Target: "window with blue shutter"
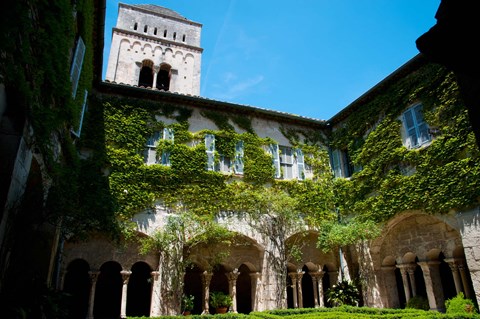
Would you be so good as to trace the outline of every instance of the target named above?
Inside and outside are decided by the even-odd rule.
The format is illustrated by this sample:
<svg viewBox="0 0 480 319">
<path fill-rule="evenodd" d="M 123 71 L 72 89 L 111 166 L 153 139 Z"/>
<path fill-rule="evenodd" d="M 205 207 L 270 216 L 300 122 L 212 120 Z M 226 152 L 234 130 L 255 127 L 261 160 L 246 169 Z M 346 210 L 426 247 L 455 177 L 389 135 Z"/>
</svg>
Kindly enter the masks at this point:
<svg viewBox="0 0 480 319">
<path fill-rule="evenodd" d="M 279 152 L 279 148 L 277 144 L 271 144 L 269 148 L 272 158 L 273 164 L 275 168 L 275 178 L 280 178 L 281 176 L 280 165 Z"/>
<path fill-rule="evenodd" d="M 340 150 L 336 149 L 334 150 L 330 150 L 330 157 L 332 169 L 333 172 L 335 177 L 342 177 L 342 171 L 341 154 Z"/>
<path fill-rule="evenodd" d="M 294 161 L 293 156 L 293 151 L 291 147 L 283 146 L 279 146 L 280 154 L 279 159 L 280 157 L 280 167 L 281 165 L 283 179 L 292 179 L 293 177 L 293 165 Z"/>
<path fill-rule="evenodd" d="M 301 149 L 296 149 L 296 153 L 297 169 L 297 177 L 299 180 L 303 180 L 305 179 L 305 175 L 304 171 L 305 169 L 304 158 L 303 153 Z"/>
<path fill-rule="evenodd" d="M 244 154 L 244 148 L 243 141 L 238 141 L 236 144 L 235 153 L 234 166 L 234 170 L 236 174 L 243 174 L 244 164 L 243 160 Z"/>
<path fill-rule="evenodd" d="M 417 104 L 406 110 L 403 114 L 403 123 L 406 131 L 407 139 L 406 141 L 407 147 L 415 148 L 420 146 L 430 141 L 432 136 L 429 133 L 429 129 L 427 124 L 424 120 L 422 109 L 423 108 L 422 104 Z"/>
<path fill-rule="evenodd" d="M 173 129 L 169 128 L 164 128 L 163 133 L 163 140 L 172 142 L 173 144 L 174 138 L 174 134 Z M 161 164 L 163 165 L 170 166 L 170 152 L 165 150 L 162 150 L 161 160 Z"/>
<path fill-rule="evenodd" d="M 158 140 L 160 139 L 160 132 L 156 131 L 147 140 L 144 160 L 146 164 L 154 164 L 157 162 L 156 159 L 156 148 L 158 144 Z"/>
<path fill-rule="evenodd" d="M 214 154 L 215 150 L 215 136 L 212 134 L 206 134 L 205 137 L 205 143 L 207 158 L 207 170 L 211 171 L 215 170 Z"/>
<path fill-rule="evenodd" d="M 72 84 L 72 94 L 73 98 L 75 98 L 78 85 L 84 58 L 86 48 L 84 43 L 81 37 L 79 37 L 77 43 L 74 56 L 71 67 L 70 73 L 70 77 Z"/>
</svg>

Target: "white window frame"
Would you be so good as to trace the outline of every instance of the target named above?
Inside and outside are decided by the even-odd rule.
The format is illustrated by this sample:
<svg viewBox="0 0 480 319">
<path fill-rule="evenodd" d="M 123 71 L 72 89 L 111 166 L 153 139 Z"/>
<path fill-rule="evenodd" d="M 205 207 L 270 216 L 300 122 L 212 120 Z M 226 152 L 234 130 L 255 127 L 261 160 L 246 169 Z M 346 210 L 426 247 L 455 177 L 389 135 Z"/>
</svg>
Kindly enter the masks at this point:
<svg viewBox="0 0 480 319">
<path fill-rule="evenodd" d="M 157 158 L 157 148 L 160 140 L 164 140 L 174 142 L 174 133 L 173 129 L 169 128 L 164 128 L 163 131 L 155 131 L 152 136 L 147 139 L 146 148 L 145 158 L 145 162 L 147 165 L 156 164 L 161 164 L 167 166 L 171 166 L 170 159 L 170 153 L 163 150 L 159 161 Z M 150 158 L 154 158 L 154 161 L 152 162 L 149 161 Z"/>
</svg>

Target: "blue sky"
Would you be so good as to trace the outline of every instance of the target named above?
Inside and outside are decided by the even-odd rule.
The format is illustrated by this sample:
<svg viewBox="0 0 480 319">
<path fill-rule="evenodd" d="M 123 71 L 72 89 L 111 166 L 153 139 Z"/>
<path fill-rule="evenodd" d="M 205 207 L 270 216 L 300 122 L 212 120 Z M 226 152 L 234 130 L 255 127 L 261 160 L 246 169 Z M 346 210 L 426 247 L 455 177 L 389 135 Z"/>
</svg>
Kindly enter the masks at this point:
<svg viewBox="0 0 480 319">
<path fill-rule="evenodd" d="M 295 1 L 275 0 L 125 0 L 120 2 L 130 4 L 156 4 L 173 10 L 190 20 L 203 24 L 201 42 L 204 51 L 202 57 L 201 96 L 206 98 L 275 110 L 308 117 L 327 120 L 337 113 L 417 54 L 419 53 L 414 41 L 436 23 L 434 16 L 441 0 L 299 0 Z M 113 27 L 116 23 L 119 1 L 107 0 L 104 65 L 105 74 Z"/>
</svg>

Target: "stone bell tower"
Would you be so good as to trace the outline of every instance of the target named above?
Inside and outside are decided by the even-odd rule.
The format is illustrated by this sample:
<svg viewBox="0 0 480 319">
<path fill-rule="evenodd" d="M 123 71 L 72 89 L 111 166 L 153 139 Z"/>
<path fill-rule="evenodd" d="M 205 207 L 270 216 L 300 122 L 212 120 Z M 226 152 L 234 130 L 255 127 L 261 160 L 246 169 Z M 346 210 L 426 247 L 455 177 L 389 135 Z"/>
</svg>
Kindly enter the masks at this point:
<svg viewBox="0 0 480 319">
<path fill-rule="evenodd" d="M 113 30 L 111 46 L 106 75 L 107 81 L 142 87 L 149 89 L 170 91 L 184 94 L 199 95 L 200 89 L 201 63 L 202 48 L 200 46 L 201 24 L 191 21 L 169 9 L 154 5 L 130 5 L 119 3 L 117 25 Z"/>
</svg>

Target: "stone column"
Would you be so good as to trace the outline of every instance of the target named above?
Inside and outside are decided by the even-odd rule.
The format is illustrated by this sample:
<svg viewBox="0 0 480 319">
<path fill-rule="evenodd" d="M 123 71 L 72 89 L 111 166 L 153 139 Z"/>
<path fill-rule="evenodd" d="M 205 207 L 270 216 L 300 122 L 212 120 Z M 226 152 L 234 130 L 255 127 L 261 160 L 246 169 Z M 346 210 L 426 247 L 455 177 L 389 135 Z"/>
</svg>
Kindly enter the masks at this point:
<svg viewBox="0 0 480 319">
<path fill-rule="evenodd" d="M 318 288 L 318 295 L 319 307 L 324 307 L 324 295 L 323 282 L 322 280 L 325 273 L 324 271 L 319 271 L 318 274 L 317 282 Z"/>
<path fill-rule="evenodd" d="M 404 288 L 405 295 L 406 301 L 407 302 L 410 300 L 411 296 L 409 283 L 408 276 L 406 268 L 406 265 L 402 265 L 398 265 L 397 266 L 400 270 L 403 284 Z"/>
<path fill-rule="evenodd" d="M 255 273 L 251 273 L 249 274 L 251 279 L 251 305 L 252 311 L 257 311 L 258 309 L 257 298 L 258 292 L 259 294 L 258 288 L 257 290 L 259 284 L 260 274 L 261 273 L 257 272 Z"/>
<path fill-rule="evenodd" d="M 298 306 L 299 308 L 303 308 L 303 299 L 302 282 L 302 278 L 305 272 L 300 269 L 298 269 L 297 272 L 297 283 L 298 301 Z"/>
<path fill-rule="evenodd" d="M 96 289 L 96 285 L 100 271 L 96 270 L 91 270 L 93 271 L 89 271 L 89 275 L 91 283 L 90 290 L 89 298 L 88 311 L 88 319 L 93 319 L 94 317 L 93 313 L 94 307 L 95 293 Z"/>
<path fill-rule="evenodd" d="M 203 309 L 202 314 L 209 314 L 209 287 L 213 274 L 206 271 L 204 271 L 201 276 L 203 289 L 202 290 L 203 305 L 202 307 Z"/>
<path fill-rule="evenodd" d="M 416 284 L 415 277 L 415 270 L 417 266 L 416 264 L 412 265 L 408 265 L 406 268 L 406 272 L 407 271 L 409 276 L 411 289 L 412 296 L 415 297 L 417 294 Z"/>
<path fill-rule="evenodd" d="M 228 279 L 229 287 L 229 293 L 232 298 L 232 306 L 229 312 L 237 313 L 237 307 L 236 288 L 236 284 L 238 277 L 240 273 L 236 267 L 232 272 L 226 274 Z"/>
<path fill-rule="evenodd" d="M 293 293 L 292 291 L 293 302 L 293 306 L 294 308 L 298 308 L 297 291 L 297 273 L 293 272 L 289 273 L 288 274 L 292 281 L 292 287 Z"/>
<path fill-rule="evenodd" d="M 317 308 L 319 307 L 318 296 L 318 286 L 317 281 L 319 273 L 317 272 L 309 272 L 310 277 L 311 275 L 312 281 L 312 285 L 314 296 L 314 307 Z"/>
<path fill-rule="evenodd" d="M 463 292 L 462 283 L 458 268 L 458 265 L 456 264 L 456 260 L 453 258 L 443 260 L 449 265 L 453 277 L 456 291 L 456 294 Z"/>
<path fill-rule="evenodd" d="M 161 315 L 160 306 L 160 301 L 161 289 L 159 281 L 160 272 L 158 271 L 152 271 L 151 273 L 151 277 L 153 281 L 152 284 L 151 302 L 150 311 L 150 317 L 156 317 Z"/>
<path fill-rule="evenodd" d="M 154 66 L 152 67 L 153 75 L 152 89 L 156 89 L 157 87 L 157 79 L 158 73 L 160 69 L 160 67 L 158 66 Z"/>
<path fill-rule="evenodd" d="M 470 299 L 474 299 L 470 290 L 470 287 L 468 278 L 466 272 L 466 266 L 462 263 L 458 265 L 458 267 L 463 285 L 465 296 L 465 298 Z"/>
<path fill-rule="evenodd" d="M 429 305 L 431 310 L 441 311 L 445 310 L 443 290 L 439 269 L 440 261 L 430 261 L 428 262 L 418 262 L 418 263 L 422 269 Z"/>
<path fill-rule="evenodd" d="M 396 266 L 382 266 L 381 268 L 383 277 L 384 287 L 385 294 L 387 295 L 386 301 L 387 303 L 387 307 L 392 308 L 400 308 L 400 303 L 397 286 L 395 274 Z"/>
<path fill-rule="evenodd" d="M 127 300 L 127 296 L 128 284 L 129 278 L 132 272 L 127 270 L 123 270 L 119 273 L 121 273 L 123 282 L 122 292 L 121 303 L 121 310 L 120 317 L 123 318 L 127 318 L 126 312 Z"/>
</svg>

